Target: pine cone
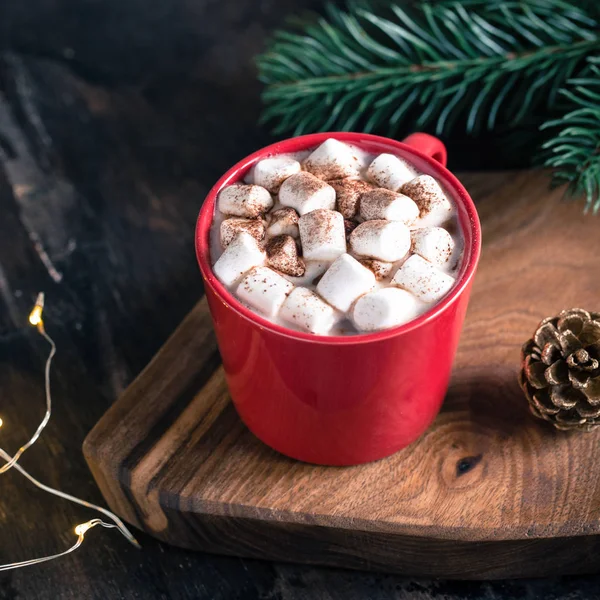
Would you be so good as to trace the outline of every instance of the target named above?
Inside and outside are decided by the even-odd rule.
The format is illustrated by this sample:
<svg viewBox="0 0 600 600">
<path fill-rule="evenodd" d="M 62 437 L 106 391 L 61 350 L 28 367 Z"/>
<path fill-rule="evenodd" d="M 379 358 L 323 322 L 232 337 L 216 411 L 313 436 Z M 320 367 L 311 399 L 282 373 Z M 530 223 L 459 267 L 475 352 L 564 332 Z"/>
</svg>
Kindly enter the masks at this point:
<svg viewBox="0 0 600 600">
<path fill-rule="evenodd" d="M 522 369 L 518 379 L 530 404 L 531 411 L 535 416 L 551 422 L 557 429 L 590 431 L 600 424 L 600 314 L 575 308 L 561 312 L 558 316 L 544 319 L 539 325 L 532 339 L 525 343 L 522 349 Z"/>
</svg>

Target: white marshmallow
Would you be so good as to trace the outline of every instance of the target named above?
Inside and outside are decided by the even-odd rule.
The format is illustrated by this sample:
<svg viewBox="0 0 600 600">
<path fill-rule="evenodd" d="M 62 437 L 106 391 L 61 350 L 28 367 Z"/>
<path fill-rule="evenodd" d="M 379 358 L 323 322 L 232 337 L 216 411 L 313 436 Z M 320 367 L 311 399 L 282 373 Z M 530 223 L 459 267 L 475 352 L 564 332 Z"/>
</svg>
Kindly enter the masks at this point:
<svg viewBox="0 0 600 600">
<path fill-rule="evenodd" d="M 337 140 L 331 138 L 324 142 L 308 156 L 304 164 L 305 169 L 319 178 L 326 180 L 332 180 L 358 176 L 359 174 L 359 159 L 351 147 Z"/>
<path fill-rule="evenodd" d="M 406 225 L 399 221 L 374 220 L 361 223 L 350 235 L 350 248 L 354 254 L 387 262 L 394 262 L 404 258 L 409 251 L 411 246 L 410 231 Z"/>
<path fill-rule="evenodd" d="M 401 325 L 411 320 L 420 314 L 426 306 L 408 291 L 397 288 L 384 288 L 369 293 L 359 298 L 354 307 L 352 314 L 352 319 L 357 328 L 362 331 L 376 331 Z"/>
<path fill-rule="evenodd" d="M 419 216 L 419 209 L 415 202 L 407 196 L 383 188 L 379 188 L 365 193 L 361 196 L 360 203 L 360 216 L 365 220 L 378 220 L 383 219 L 397 221 L 401 221 L 408 226 L 412 225 Z"/>
<path fill-rule="evenodd" d="M 449 232 L 440 227 L 430 227 L 413 230 L 411 234 L 412 240 L 412 251 L 435 265 L 442 266 L 448 262 L 452 254 L 455 244 Z"/>
<path fill-rule="evenodd" d="M 289 235 L 295 238 L 299 237 L 298 223 L 299 217 L 297 212 L 292 208 L 286 207 L 274 211 L 269 214 L 270 218 L 269 225 L 267 229 L 268 236 Z"/>
<path fill-rule="evenodd" d="M 233 239 L 225 249 L 214 265 L 213 270 L 216 276 L 224 285 L 229 286 L 233 285 L 242 275 L 252 268 L 258 266 L 263 265 L 266 257 L 265 252 L 261 250 L 256 239 L 246 232 L 240 232 Z"/>
<path fill-rule="evenodd" d="M 407 183 L 404 184 L 400 190 L 400 192 L 412 198 L 420 209 L 420 217 L 417 223 L 417 227 L 436 226 L 443 225 L 452 215 L 452 205 L 440 185 L 434 178 L 429 175 L 419 175 Z"/>
<path fill-rule="evenodd" d="M 282 205 L 292 207 L 301 215 L 317 209 L 333 209 L 335 206 L 335 190 L 329 185 L 316 177 L 310 173 L 304 172 L 300 172 L 286 179 L 281 186 L 279 193 L 279 200 Z"/>
<path fill-rule="evenodd" d="M 299 220 L 299 229 L 303 255 L 306 260 L 333 260 L 346 251 L 346 243 L 344 221 L 341 213 L 332 210 L 318 209 L 303 215 Z"/>
<path fill-rule="evenodd" d="M 374 288 L 376 281 L 373 273 L 348 254 L 341 254 L 333 263 L 320 280 L 316 289 L 317 293 L 338 310 L 347 312 L 354 301 Z"/>
<path fill-rule="evenodd" d="M 254 180 L 254 171 L 255 165 L 253 165 L 246 174 L 243 178 L 243 183 L 247 184 L 251 184 L 255 183 Z"/>
<path fill-rule="evenodd" d="M 220 228 L 221 243 L 224 248 L 228 246 L 235 236 L 241 231 L 245 231 L 251 235 L 259 242 L 263 240 L 265 236 L 265 229 L 264 222 L 260 219 L 251 219 L 237 218 L 233 217 L 222 221 Z"/>
<path fill-rule="evenodd" d="M 440 270 L 419 255 L 413 253 L 403 264 L 398 270 L 394 276 L 391 283 L 395 285 L 411 292 L 425 302 L 433 302 L 439 300 L 448 293 L 454 283 L 454 278 Z"/>
<path fill-rule="evenodd" d="M 260 161 L 254 166 L 253 175 L 253 179 L 254 183 L 263 187 L 272 193 L 276 193 L 285 179 L 301 171 L 301 164 L 296 160 L 287 156 L 274 156 Z"/>
<path fill-rule="evenodd" d="M 391 154 L 384 153 L 376 157 L 371 163 L 367 171 L 367 176 L 379 186 L 396 192 L 402 185 L 414 178 L 415 172 L 406 161 Z"/>
<path fill-rule="evenodd" d="M 256 267 L 246 274 L 239 285 L 236 292 L 238 298 L 268 318 L 272 318 L 276 316 L 280 309 L 285 299 L 294 287 L 289 281 L 268 267 Z"/>
<path fill-rule="evenodd" d="M 234 184 L 224 188 L 219 192 L 218 199 L 218 209 L 225 214 L 243 217 L 255 218 L 268 211 L 273 205 L 273 199 L 267 190 L 261 186 L 255 185 Z"/>
<path fill-rule="evenodd" d="M 328 333 L 337 320 L 335 310 L 320 298 L 317 294 L 306 288 L 302 287 L 295 287 L 287 297 L 284 302 L 279 313 L 280 318 L 301 330 L 324 335 Z"/>
</svg>

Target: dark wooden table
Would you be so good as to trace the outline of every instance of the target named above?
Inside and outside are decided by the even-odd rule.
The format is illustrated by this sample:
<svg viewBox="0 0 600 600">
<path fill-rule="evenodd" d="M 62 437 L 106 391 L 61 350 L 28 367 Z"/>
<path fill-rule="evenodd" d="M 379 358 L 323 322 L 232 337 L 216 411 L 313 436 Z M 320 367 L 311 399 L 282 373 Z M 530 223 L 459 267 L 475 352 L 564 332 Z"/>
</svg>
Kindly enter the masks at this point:
<svg viewBox="0 0 600 600">
<path fill-rule="evenodd" d="M 95 502 L 103 502 L 83 459 L 80 444 L 100 416 L 134 378 L 203 293 L 192 244 L 195 217 L 207 189 L 229 165 L 272 138 L 257 126 L 259 88 L 251 62 L 271 28 L 299 6 L 319 6 L 316 0 L 149 2 L 142 0 L 82 2 L 78 0 L 5 0 L 0 8 L 0 413 L 6 424 L 0 433 L 0 446 L 14 451 L 31 433 L 43 414 L 43 365 L 48 347 L 25 321 L 38 290 L 47 292 L 46 323 L 59 348 L 53 375 L 55 406 L 53 418 L 41 441 L 23 460 L 23 465 L 46 482 Z M 414 581 L 397 577 L 242 560 L 192 553 L 164 546 L 141 534 L 142 552 L 132 548 L 116 532 L 93 530 L 77 554 L 47 565 L 0 574 L 0 599 L 230 599 L 406 599 L 592 598 L 600 596 L 599 577 L 574 577 L 543 581 L 473 582 Z M 94 516 L 89 512 L 41 493 L 13 472 L 3 476 L 0 491 L 0 564 L 59 551 L 73 543 L 73 526 Z"/>
</svg>

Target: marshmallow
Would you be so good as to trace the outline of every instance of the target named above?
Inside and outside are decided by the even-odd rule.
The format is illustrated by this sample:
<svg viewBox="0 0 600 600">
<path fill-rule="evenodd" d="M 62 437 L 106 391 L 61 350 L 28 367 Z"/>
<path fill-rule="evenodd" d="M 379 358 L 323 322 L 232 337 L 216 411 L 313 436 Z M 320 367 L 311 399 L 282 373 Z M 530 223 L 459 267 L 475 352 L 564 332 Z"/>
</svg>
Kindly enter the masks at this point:
<svg viewBox="0 0 600 600">
<path fill-rule="evenodd" d="M 244 231 L 248 233 L 259 242 L 263 240 L 265 236 L 265 227 L 263 221 L 259 219 L 228 218 L 222 221 L 220 228 L 220 237 L 223 248 L 227 247 L 237 233 Z"/>
<path fill-rule="evenodd" d="M 330 267 L 330 261 L 305 261 L 305 273 L 300 277 L 284 275 L 287 279 L 295 285 L 303 287 L 310 285 L 316 285 L 325 271 Z"/>
<path fill-rule="evenodd" d="M 310 154 L 304 163 L 304 168 L 311 173 L 321 179 L 328 180 L 342 179 L 348 177 L 354 177 L 359 175 L 359 160 L 354 150 L 347 145 L 334 139 L 328 139 Z"/>
<path fill-rule="evenodd" d="M 267 265 L 285 274 L 298 277 L 304 275 L 305 271 L 305 266 L 304 262 L 298 255 L 298 250 L 294 238 L 288 235 L 281 235 L 270 239 L 267 244 L 266 248 L 267 256 Z"/>
<path fill-rule="evenodd" d="M 347 178 L 328 182 L 334 188 L 336 195 L 336 209 L 347 219 L 352 219 L 357 215 L 359 203 L 362 194 L 373 189 L 373 185 L 363 180 L 352 179 Z"/>
<path fill-rule="evenodd" d="M 353 253 L 361 257 L 372 258 L 386 262 L 394 262 L 405 257 L 411 246 L 410 231 L 406 225 L 399 221 L 373 220 L 361 224 L 350 234 L 350 247 Z"/>
<path fill-rule="evenodd" d="M 256 267 L 244 276 L 237 289 L 236 293 L 239 299 L 253 308 L 268 318 L 272 318 L 276 316 L 288 294 L 294 289 L 293 285 L 283 277 L 268 267 Z"/>
<path fill-rule="evenodd" d="M 358 261 L 365 267 L 372 271 L 377 281 L 380 281 L 386 278 L 391 272 L 393 265 L 390 263 L 380 261 L 372 259 L 362 259 Z"/>
<path fill-rule="evenodd" d="M 301 330 L 310 332 L 316 334 L 327 334 L 334 324 L 336 320 L 336 314 L 333 308 L 325 302 L 316 294 L 307 288 L 301 287 L 295 287 L 287 297 L 284 302 L 279 313 L 280 318 Z"/>
<path fill-rule="evenodd" d="M 396 192 L 402 185 L 414 178 L 415 174 L 413 170 L 406 161 L 391 154 L 379 154 L 371 163 L 367 171 L 367 176 L 379 186 Z"/>
<path fill-rule="evenodd" d="M 360 207 L 360 215 L 363 220 L 373 220 L 382 219 L 396 221 L 401 221 L 408 226 L 412 225 L 419 216 L 419 209 L 415 202 L 407 196 L 383 188 L 379 188 L 363 194 L 361 198 Z"/>
<path fill-rule="evenodd" d="M 285 179 L 301 171 L 301 166 L 298 161 L 290 157 L 282 155 L 283 156 L 276 156 L 264 159 L 254 165 L 253 178 L 254 183 L 263 187 L 272 193 L 278 192 L 281 185 Z"/>
<path fill-rule="evenodd" d="M 256 239 L 246 232 L 242 231 L 236 235 L 226 248 L 213 266 L 213 270 L 217 278 L 226 286 L 230 286 L 236 282 L 241 276 L 252 268 L 264 264 L 265 254 L 260 248 Z"/>
<path fill-rule="evenodd" d="M 420 209 L 420 218 L 417 225 L 418 227 L 441 225 L 452 216 L 452 205 L 438 182 L 432 177 L 428 175 L 419 175 L 401 187 L 400 192 L 412 198 Z"/>
<path fill-rule="evenodd" d="M 254 178 L 254 173 L 255 165 L 253 165 L 248 171 L 245 176 L 244 176 L 242 181 L 247 184 L 251 184 L 255 183 Z"/>
<path fill-rule="evenodd" d="M 454 278 L 440 270 L 419 255 L 414 254 L 409 257 L 397 271 L 392 280 L 391 284 L 405 289 L 411 292 L 425 302 L 432 302 L 440 300 L 450 290 L 454 283 Z"/>
<path fill-rule="evenodd" d="M 354 301 L 374 288 L 375 284 L 375 277 L 373 273 L 348 254 L 342 254 L 332 264 L 320 280 L 316 289 L 317 293 L 333 306 L 343 312 L 347 312 Z"/>
<path fill-rule="evenodd" d="M 279 200 L 282 205 L 291 207 L 297 210 L 301 216 L 311 211 L 318 209 L 333 209 L 335 206 L 335 190 L 329 185 L 316 177 L 310 173 L 304 172 L 300 172 L 290 177 L 283 182 L 279 191 Z"/>
<path fill-rule="evenodd" d="M 299 220 L 299 229 L 304 259 L 309 260 L 333 260 L 347 251 L 343 216 L 340 213 L 332 210 L 318 209 L 303 215 Z"/>
<path fill-rule="evenodd" d="M 273 205 L 273 199 L 267 190 L 261 186 L 255 185 L 234 184 L 224 188 L 219 192 L 218 199 L 218 208 L 222 213 L 236 216 L 254 218 L 268 211 Z"/>
<path fill-rule="evenodd" d="M 270 221 L 266 232 L 271 236 L 286 235 L 290 235 L 295 238 L 299 236 L 298 224 L 299 214 L 292 208 L 286 207 L 273 211 L 270 215 Z"/>
<path fill-rule="evenodd" d="M 352 313 L 352 319 L 357 328 L 362 331 L 375 331 L 401 325 L 411 320 L 421 313 L 424 306 L 417 298 L 407 291 L 399 288 L 383 288 L 367 294 L 358 299 Z"/>
<path fill-rule="evenodd" d="M 452 254 L 454 247 L 454 242 L 449 232 L 440 227 L 431 227 L 413 230 L 411 234 L 412 240 L 412 251 L 435 265 L 442 266 L 448 262 Z"/>
</svg>

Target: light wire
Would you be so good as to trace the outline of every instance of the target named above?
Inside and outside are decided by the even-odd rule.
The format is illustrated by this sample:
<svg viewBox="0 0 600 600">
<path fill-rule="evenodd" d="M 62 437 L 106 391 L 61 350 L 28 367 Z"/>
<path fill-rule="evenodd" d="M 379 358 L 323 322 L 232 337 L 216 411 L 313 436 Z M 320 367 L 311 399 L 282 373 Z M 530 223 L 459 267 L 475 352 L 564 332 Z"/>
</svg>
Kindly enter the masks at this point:
<svg viewBox="0 0 600 600">
<path fill-rule="evenodd" d="M 40 424 L 29 441 L 25 444 L 11 457 L 7 452 L 0 448 L 0 457 L 7 462 L 0 468 L 1 475 L 13 468 L 41 490 L 76 504 L 98 511 L 114 522 L 108 523 L 97 518 L 75 526 L 75 533 L 78 537 L 77 541 L 68 549 L 63 552 L 29 560 L 0 565 L 0 572 L 34 565 L 53 560 L 67 555 L 75 551 L 82 545 L 86 532 L 93 527 L 116 528 L 135 547 L 140 548 L 139 544 L 133 535 L 120 518 L 109 510 L 66 493 L 42 483 L 25 470 L 18 462 L 22 456 L 30 447 L 34 445 L 49 422 L 52 411 L 52 398 L 50 381 L 51 365 L 57 349 L 54 341 L 45 330 L 42 315 L 45 299 L 42 291 L 37 297 L 35 305 L 29 317 L 29 323 L 36 327 L 41 336 L 49 343 L 51 349 L 45 364 L 45 382 L 46 412 Z M 3 424 L 2 418 L 0 419 L 0 428 Z"/>
<path fill-rule="evenodd" d="M 0 468 L 0 475 L 6 472 L 12 468 L 26 451 L 38 440 L 42 432 L 50 420 L 52 409 L 52 401 L 50 383 L 50 376 L 51 364 L 56 352 L 56 345 L 52 338 L 46 333 L 41 315 L 41 311 L 36 310 L 39 307 L 43 308 L 44 302 L 44 296 L 41 292 L 36 300 L 36 304 L 29 318 L 30 323 L 36 327 L 38 331 L 50 345 L 51 349 L 45 364 L 45 385 L 46 411 L 42 421 L 29 441 L 21 447 L 9 461 Z"/>
</svg>

